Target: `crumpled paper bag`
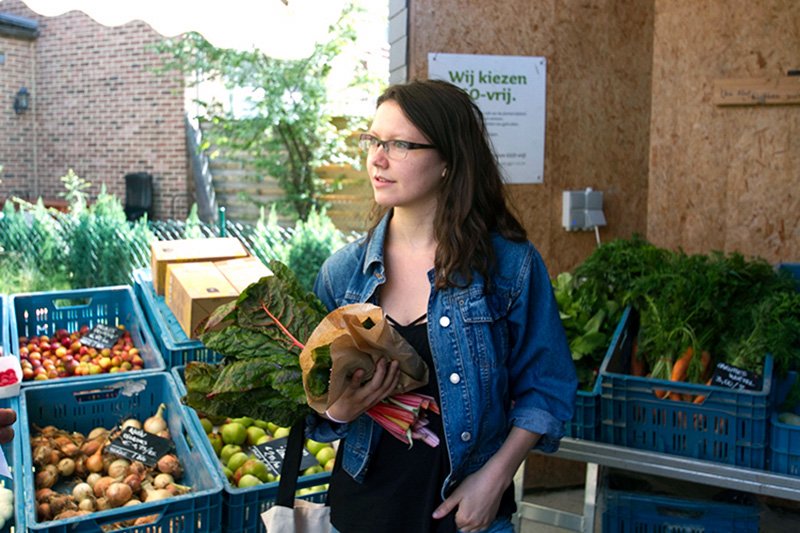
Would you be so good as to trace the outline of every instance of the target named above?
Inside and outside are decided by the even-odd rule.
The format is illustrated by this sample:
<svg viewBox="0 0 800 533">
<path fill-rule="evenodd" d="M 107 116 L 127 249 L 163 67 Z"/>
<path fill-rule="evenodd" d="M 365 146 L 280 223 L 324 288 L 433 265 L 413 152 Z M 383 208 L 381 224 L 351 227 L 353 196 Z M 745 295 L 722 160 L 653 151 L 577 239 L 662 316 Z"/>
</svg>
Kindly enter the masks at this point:
<svg viewBox="0 0 800 533">
<path fill-rule="evenodd" d="M 346 305 L 332 311 L 320 322 L 306 342 L 299 359 L 303 374 L 303 381 L 309 406 L 321 414 L 341 395 L 355 371 L 362 368 L 365 372 L 364 382 L 372 378 L 377 362 L 382 358 L 399 361 L 400 379 L 395 393 L 407 392 L 427 384 L 429 371 L 427 365 L 408 342 L 385 320 L 381 308 L 372 304 L 363 303 Z M 314 366 L 314 349 L 330 345 L 331 366 L 328 392 L 317 396 L 310 391 L 309 377 Z M 368 330 L 363 324 L 368 318 L 375 324 Z"/>
</svg>

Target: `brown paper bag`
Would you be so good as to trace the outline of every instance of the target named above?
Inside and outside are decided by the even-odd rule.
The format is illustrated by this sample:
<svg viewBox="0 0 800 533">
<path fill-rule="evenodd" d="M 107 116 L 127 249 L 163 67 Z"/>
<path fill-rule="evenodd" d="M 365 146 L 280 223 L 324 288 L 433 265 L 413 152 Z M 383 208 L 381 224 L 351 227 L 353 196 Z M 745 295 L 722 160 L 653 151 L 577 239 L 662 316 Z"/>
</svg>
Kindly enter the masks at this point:
<svg viewBox="0 0 800 533">
<path fill-rule="evenodd" d="M 342 394 L 354 372 L 364 368 L 366 381 L 372 378 L 376 363 L 382 358 L 399 361 L 400 379 L 396 393 L 407 392 L 426 384 L 428 380 L 428 367 L 410 344 L 385 320 L 381 308 L 371 304 L 351 304 L 336 309 L 328 314 L 320 323 L 308 339 L 300 356 L 300 363 L 303 373 L 303 380 L 309 406 L 321 414 Z M 310 391 L 308 377 L 314 365 L 313 349 L 330 344 L 331 366 L 329 387 L 326 394 L 315 395 Z M 375 325 L 368 329 L 362 325 L 369 318 Z"/>
</svg>

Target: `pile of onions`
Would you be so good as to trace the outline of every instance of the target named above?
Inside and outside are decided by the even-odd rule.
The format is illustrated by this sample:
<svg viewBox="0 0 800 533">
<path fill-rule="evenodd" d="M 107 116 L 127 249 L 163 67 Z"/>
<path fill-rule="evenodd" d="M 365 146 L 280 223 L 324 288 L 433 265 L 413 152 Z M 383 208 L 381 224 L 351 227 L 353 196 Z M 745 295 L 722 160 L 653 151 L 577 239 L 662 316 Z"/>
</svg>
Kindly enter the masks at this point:
<svg viewBox="0 0 800 533">
<path fill-rule="evenodd" d="M 148 467 L 142 463 L 121 458 L 105 451 L 106 446 L 125 426 L 134 426 L 164 438 L 169 438 L 168 424 L 164 417 L 165 405 L 161 404 L 155 414 L 142 423 L 134 419 L 126 419 L 113 431 L 100 427 L 94 429 L 86 435 L 76 432 L 68 432 L 49 425 L 39 429 L 31 440 L 32 456 L 35 467 L 35 477 L 37 516 L 40 521 L 58 520 L 104 510 L 164 499 L 189 492 L 192 488 L 178 483 L 183 474 L 183 468 L 176 454 L 168 454 L 160 458 L 155 467 Z M 71 488 L 68 493 L 57 492 L 54 488 L 58 482 L 62 486 L 65 481 Z"/>
</svg>

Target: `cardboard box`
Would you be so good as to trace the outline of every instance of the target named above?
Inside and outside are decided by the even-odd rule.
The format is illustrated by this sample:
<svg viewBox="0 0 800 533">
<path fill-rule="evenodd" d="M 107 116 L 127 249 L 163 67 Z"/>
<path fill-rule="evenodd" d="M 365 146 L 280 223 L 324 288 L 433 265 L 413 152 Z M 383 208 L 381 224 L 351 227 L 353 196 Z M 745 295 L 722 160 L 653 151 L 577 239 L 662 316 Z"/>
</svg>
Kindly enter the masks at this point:
<svg viewBox="0 0 800 533">
<path fill-rule="evenodd" d="M 248 257 L 214 262 L 215 266 L 219 269 L 226 278 L 236 289 L 239 294 L 250 285 L 260 280 L 261 278 L 272 275 L 271 270 L 266 266 L 256 257 L 250 256 Z"/>
<path fill-rule="evenodd" d="M 174 314 L 181 327 L 189 338 L 195 338 L 194 334 L 199 324 L 214 312 L 216 308 L 235 299 L 240 292 L 232 285 L 228 281 L 219 269 L 211 262 L 188 262 L 186 263 L 171 263 L 166 266 L 166 291 L 165 300 L 167 305 Z"/>
<path fill-rule="evenodd" d="M 249 255 L 243 244 L 237 238 L 204 238 L 202 239 L 187 239 L 167 241 L 153 241 L 151 248 L 151 265 L 153 284 L 156 294 L 165 295 L 167 265 L 177 263 L 224 260 L 245 257 Z"/>
</svg>

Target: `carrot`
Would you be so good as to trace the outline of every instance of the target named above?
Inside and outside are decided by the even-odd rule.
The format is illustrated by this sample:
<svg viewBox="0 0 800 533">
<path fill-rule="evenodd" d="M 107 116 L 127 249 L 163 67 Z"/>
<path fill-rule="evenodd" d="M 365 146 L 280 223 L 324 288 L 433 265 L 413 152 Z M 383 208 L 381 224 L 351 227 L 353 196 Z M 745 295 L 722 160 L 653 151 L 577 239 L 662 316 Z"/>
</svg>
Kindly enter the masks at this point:
<svg viewBox="0 0 800 533">
<path fill-rule="evenodd" d="M 698 395 L 694 397 L 693 403 L 697 404 L 701 404 L 705 401 L 706 395 Z M 710 386 L 712 382 L 712 378 L 709 378 L 706 383 L 706 385 Z M 703 352 L 706 353 L 708 352 Z"/>
<path fill-rule="evenodd" d="M 670 378 L 671 381 L 684 381 L 686 378 L 689 364 L 693 356 L 693 349 L 690 345 L 682 355 L 673 365 L 672 372 Z"/>
<path fill-rule="evenodd" d="M 703 380 L 710 379 L 710 375 L 713 369 L 711 366 L 711 357 L 710 353 L 705 349 L 701 354 L 702 371 L 701 374 Z"/>
<path fill-rule="evenodd" d="M 645 367 L 644 360 L 638 352 L 638 343 L 635 339 L 632 344 L 631 353 L 631 363 L 630 374 L 634 376 L 641 377 L 645 375 Z"/>
</svg>

